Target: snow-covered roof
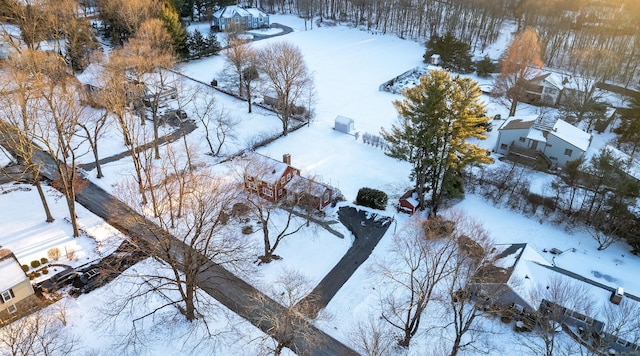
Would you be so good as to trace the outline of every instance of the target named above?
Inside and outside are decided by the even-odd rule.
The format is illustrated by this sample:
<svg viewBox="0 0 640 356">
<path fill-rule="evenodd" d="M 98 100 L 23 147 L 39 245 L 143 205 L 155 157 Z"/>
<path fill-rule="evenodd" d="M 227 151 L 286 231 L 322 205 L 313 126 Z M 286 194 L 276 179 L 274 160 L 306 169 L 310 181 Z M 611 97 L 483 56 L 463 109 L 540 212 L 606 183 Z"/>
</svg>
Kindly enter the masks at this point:
<svg viewBox="0 0 640 356">
<path fill-rule="evenodd" d="M 342 116 L 337 116 L 335 120 L 335 122 L 340 124 L 347 125 L 348 125 L 354 122 L 354 120 L 353 119 Z"/>
<path fill-rule="evenodd" d="M 13 287 L 23 281 L 27 278 L 25 274 L 20 265 L 9 250 L 3 248 L 0 252 L 0 291 L 4 291 Z"/>
<path fill-rule="evenodd" d="M 274 184 L 281 178 L 288 166 L 286 163 L 274 159 L 260 154 L 251 150 L 242 157 L 247 163 L 245 169 L 245 173 L 247 176 L 256 178 L 268 184 Z"/>
<path fill-rule="evenodd" d="M 511 116 L 500 126 L 499 130 L 516 130 L 527 129 L 531 128 L 533 124 L 538 117 L 538 115 L 526 115 L 528 116 L 517 117 Z"/>
<path fill-rule="evenodd" d="M 327 189 L 331 189 L 327 185 L 308 178 L 302 177 L 296 174 L 287 185 L 287 190 L 296 192 L 303 191 L 311 195 L 316 197 L 320 197 Z"/>
<path fill-rule="evenodd" d="M 545 81 L 553 86 L 558 89 L 561 90 L 565 87 L 564 86 L 563 82 L 564 78 L 561 74 L 551 72 L 547 77 L 546 75 Z"/>
<path fill-rule="evenodd" d="M 501 273 L 506 273 L 507 283 L 516 294 L 529 303 L 531 308 L 537 308 L 545 294 L 539 292 L 545 290 L 551 283 L 556 284 L 558 280 L 563 284 L 571 284 L 575 286 L 574 290 L 590 295 L 596 304 L 592 311 L 591 317 L 599 317 L 599 308 L 609 303 L 609 297 L 614 289 L 622 286 L 613 284 L 606 285 L 558 267 L 552 264 L 527 244 L 498 245 L 497 257 L 493 264 Z M 637 297 L 626 293 L 626 297 L 630 302 L 639 303 Z"/>
<path fill-rule="evenodd" d="M 553 135 L 566 142 L 586 152 L 591 142 L 592 135 L 587 133 L 563 120 L 554 118 L 547 120 L 536 115 L 529 115 L 521 117 L 509 117 L 501 126 L 499 130 L 528 130 L 527 138 L 537 141 L 546 142 L 547 140 L 545 136 L 547 133 Z"/>
<path fill-rule="evenodd" d="M 587 150 L 591 142 L 592 134 L 587 133 L 563 120 L 558 119 L 553 127 L 553 131 L 550 133 L 576 147 L 583 151 Z"/>
<path fill-rule="evenodd" d="M 528 133 L 526 137 L 528 139 L 540 142 L 546 142 L 547 140 L 545 136 L 543 131 L 535 128 L 531 128 Z"/>
<path fill-rule="evenodd" d="M 244 9 L 254 17 L 264 17 L 268 16 L 267 14 L 260 10 L 256 8 L 246 8 L 248 9 Z"/>
<path fill-rule="evenodd" d="M 231 18 L 236 15 L 243 17 L 263 17 L 268 15 L 257 8 L 246 8 L 246 9 L 236 5 L 231 6 L 227 6 L 215 12 L 213 16 L 217 18 Z"/>
</svg>

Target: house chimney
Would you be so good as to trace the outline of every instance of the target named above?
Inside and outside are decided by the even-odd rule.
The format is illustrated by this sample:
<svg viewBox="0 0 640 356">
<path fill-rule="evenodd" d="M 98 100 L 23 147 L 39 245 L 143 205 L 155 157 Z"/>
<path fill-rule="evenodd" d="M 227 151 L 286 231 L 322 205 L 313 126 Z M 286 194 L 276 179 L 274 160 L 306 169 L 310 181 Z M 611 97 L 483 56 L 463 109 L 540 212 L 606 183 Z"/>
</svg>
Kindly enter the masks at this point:
<svg viewBox="0 0 640 356">
<path fill-rule="evenodd" d="M 291 155 L 288 153 L 287 153 L 283 155 L 283 162 L 290 166 L 291 164 Z"/>
</svg>

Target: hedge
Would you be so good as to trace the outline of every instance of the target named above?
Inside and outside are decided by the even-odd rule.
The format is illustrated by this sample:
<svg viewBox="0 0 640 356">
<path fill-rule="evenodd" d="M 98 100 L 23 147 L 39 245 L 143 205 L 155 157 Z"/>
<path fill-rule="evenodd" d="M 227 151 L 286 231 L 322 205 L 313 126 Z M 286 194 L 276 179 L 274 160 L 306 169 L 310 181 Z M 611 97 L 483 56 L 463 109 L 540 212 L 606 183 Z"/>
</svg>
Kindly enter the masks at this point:
<svg viewBox="0 0 640 356">
<path fill-rule="evenodd" d="M 385 210 L 388 200 L 387 194 L 382 191 L 375 189 L 364 187 L 358 191 L 358 193 L 355 204 L 381 210 Z"/>
</svg>

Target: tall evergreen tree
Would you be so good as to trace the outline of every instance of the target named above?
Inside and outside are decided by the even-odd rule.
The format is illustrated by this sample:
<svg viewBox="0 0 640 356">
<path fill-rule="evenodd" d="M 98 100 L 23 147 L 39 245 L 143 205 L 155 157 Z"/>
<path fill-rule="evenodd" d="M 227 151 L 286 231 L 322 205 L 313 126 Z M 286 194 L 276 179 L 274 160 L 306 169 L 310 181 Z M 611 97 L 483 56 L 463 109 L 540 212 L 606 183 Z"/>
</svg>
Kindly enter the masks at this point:
<svg viewBox="0 0 640 356">
<path fill-rule="evenodd" d="M 436 215 L 446 190 L 460 194 L 459 175 L 463 168 L 469 165 L 492 162 L 487 150 L 465 140 L 469 138 L 485 139 L 487 118 L 485 108 L 479 100 L 481 93 L 477 83 L 470 78 L 454 77 L 446 71 L 434 70 L 422 77 L 418 86 L 403 91 L 405 100 L 393 102 L 399 114 L 398 123 L 393 125 L 389 132 L 383 128 L 381 134 L 389 143 L 388 155 L 392 157 L 410 162 L 413 166 L 411 178 L 415 180 L 415 188 L 418 194 L 420 205 L 425 206 L 424 194 L 429 188 L 431 193 L 429 205 L 431 215 Z"/>
<path fill-rule="evenodd" d="M 223 48 L 217 38 L 216 33 L 215 31 L 210 30 L 205 40 L 206 50 L 206 55 L 217 55 L 220 51 Z"/>
<path fill-rule="evenodd" d="M 423 57 L 425 63 L 429 63 L 430 59 L 433 54 L 439 54 L 444 64 L 444 66 L 458 72 L 465 73 L 470 73 L 473 69 L 473 63 L 470 52 L 470 45 L 456 38 L 451 32 L 447 32 L 444 36 L 440 36 L 436 35 L 431 37 L 426 43 L 426 51 Z"/>
<path fill-rule="evenodd" d="M 161 16 L 165 26 L 173 39 L 173 46 L 176 53 L 181 57 L 185 57 L 188 55 L 187 40 L 187 33 L 181 21 L 175 6 L 171 0 L 165 0 L 163 3 L 162 12 Z"/>
<path fill-rule="evenodd" d="M 207 42 L 205 38 L 200 31 L 196 28 L 193 33 L 189 34 L 188 38 L 187 45 L 189 52 L 189 58 L 201 58 L 205 53 L 207 49 Z"/>
</svg>

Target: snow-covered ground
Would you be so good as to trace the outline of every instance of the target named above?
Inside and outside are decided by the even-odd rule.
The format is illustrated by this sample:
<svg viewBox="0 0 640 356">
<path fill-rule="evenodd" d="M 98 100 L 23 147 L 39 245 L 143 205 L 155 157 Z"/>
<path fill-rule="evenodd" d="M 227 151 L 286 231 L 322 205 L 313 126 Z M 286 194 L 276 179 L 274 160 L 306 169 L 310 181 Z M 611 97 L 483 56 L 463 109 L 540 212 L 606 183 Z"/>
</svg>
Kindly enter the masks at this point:
<svg viewBox="0 0 640 356">
<path fill-rule="evenodd" d="M 301 170 L 303 175 L 316 177 L 340 189 L 350 205 L 361 187 L 381 189 L 389 194 L 390 204 L 384 214 L 394 217 L 396 222 L 387 232 L 369 260 L 365 261 L 329 304 L 326 311 L 330 318 L 316 325 L 346 344 L 351 344 L 351 334 L 356 324 L 376 315 L 379 305 L 377 289 L 382 288 L 370 271 L 370 266 L 389 250 L 392 234 L 406 223 L 408 216 L 394 212 L 393 202 L 410 186 L 408 163 L 389 158 L 379 149 L 365 144 L 354 136 L 333 130 L 335 116 L 353 117 L 358 133 L 378 134 L 381 127 L 390 127 L 397 115 L 391 101 L 401 99 L 399 95 L 378 91 L 379 85 L 405 71 L 421 65 L 424 49 L 421 44 L 389 36 L 377 35 L 344 26 L 322 27 L 304 32 L 304 20 L 291 16 L 272 15 L 271 21 L 291 26 L 296 31 L 285 36 L 254 42 L 257 49 L 270 42 L 289 41 L 299 46 L 315 79 L 317 101 L 314 122 L 258 151 L 279 160 L 285 152 L 292 155 L 292 165 Z M 624 286 L 629 293 L 640 295 L 640 281 L 634 276 L 640 267 L 640 258 L 630 254 L 627 246 L 615 243 L 605 251 L 597 251 L 597 244 L 586 231 L 551 224 L 540 217 L 532 217 L 493 206 L 478 196 L 468 195 L 452 208 L 462 211 L 482 223 L 496 243 L 528 243 L 546 259 L 552 258 L 544 249 L 576 250 L 555 257 L 556 265 L 613 287 Z M 47 225 L 35 190 L 25 185 L 6 184 L 0 187 L 5 194 L 0 194 L 0 245 L 12 249 L 23 265 L 45 256 L 50 247 L 74 249 L 77 260 L 61 262 L 76 266 L 93 260 L 110 251 L 123 236 L 81 207 L 78 211 L 80 224 L 90 237 L 72 238 L 63 197 L 51 189 L 46 192 L 57 221 Z M 189 355 L 194 354 L 255 355 L 260 332 L 214 302 L 217 312 L 211 312 L 211 330 L 215 337 L 208 337 L 200 325 L 186 323 L 178 316 L 170 319 L 156 318 L 145 349 L 123 347 L 125 354 Z M 138 310 L 125 313 L 112 325 L 105 325 L 101 311 L 108 310 L 113 293 L 124 293 L 133 284 L 140 284 L 141 271 L 158 268 L 156 262 L 146 261 L 133 267 L 109 285 L 76 299 L 66 297 L 63 302 L 69 311 L 68 330 L 82 341 L 82 347 L 76 354 L 112 355 L 120 335 L 129 332 L 134 316 L 163 302 L 158 299 L 150 300 Z M 270 280 L 285 270 L 298 270 L 315 284 L 332 268 L 350 246 L 353 238 L 345 228 L 340 228 L 346 238 L 341 239 L 319 228 L 309 228 L 283 242 L 277 252 L 284 259 L 258 268 L 251 282 L 267 292 Z M 246 103 L 216 93 L 216 104 L 240 121 L 232 146 L 243 150 L 257 135 L 279 131 L 280 123 L 273 115 L 260 109 L 247 115 Z M 225 61 L 222 55 L 183 64 L 180 69 L 182 73 L 206 83 L 219 76 Z M 512 346 L 512 331 L 496 322 L 485 321 L 497 334 L 487 335 L 480 343 L 494 355 L 525 352 Z M 95 180 L 95 170 L 86 173 L 88 177 L 110 191 L 132 172 L 130 159 L 123 159 L 104 166 L 105 178 Z M 427 332 L 428 321 L 406 354 L 411 355 L 429 355 L 434 353 L 434 341 L 442 335 Z M 507 109 L 486 98 L 489 116 L 500 114 L 506 118 Z M 203 148 L 201 127 L 188 136 L 189 142 Z M 103 157 L 123 150 L 123 146 L 111 144 L 102 150 Z M 496 138 L 495 129 L 481 145 L 492 148 Z M 602 147 L 611 136 L 596 136 L 593 147 Z M 536 108 L 520 105 L 519 114 L 535 113 Z M 549 176 L 535 172 L 536 183 L 549 181 Z M 111 141 L 119 142 L 119 135 L 114 132 Z M 185 108 L 192 118 L 193 108 Z M 327 213 L 335 218 L 335 208 Z M 203 155 L 201 159 L 205 161 L 213 159 Z"/>
</svg>

